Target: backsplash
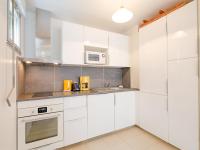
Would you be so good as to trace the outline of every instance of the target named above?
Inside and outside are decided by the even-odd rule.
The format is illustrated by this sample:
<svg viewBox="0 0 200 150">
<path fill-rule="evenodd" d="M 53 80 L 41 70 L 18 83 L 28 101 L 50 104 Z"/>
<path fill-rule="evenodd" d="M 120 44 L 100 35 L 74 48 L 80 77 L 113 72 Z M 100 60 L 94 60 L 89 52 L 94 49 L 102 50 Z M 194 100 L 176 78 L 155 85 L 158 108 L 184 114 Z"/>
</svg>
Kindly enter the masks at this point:
<svg viewBox="0 0 200 150">
<path fill-rule="evenodd" d="M 130 75 L 127 75 L 127 69 L 129 70 L 129 68 L 110 68 L 99 67 L 95 67 L 67 66 L 58 66 L 43 64 L 24 64 L 24 88 L 20 88 L 20 89 L 24 89 L 24 92 L 18 92 L 21 93 L 33 93 L 37 92 L 56 91 L 63 91 L 63 80 L 66 79 L 73 80 L 73 82 L 79 82 L 79 77 L 82 75 L 86 75 L 90 76 L 90 81 L 91 79 L 90 86 L 92 88 L 99 88 L 104 87 L 105 84 L 109 84 L 110 87 L 115 87 L 119 85 L 124 85 L 124 87 L 130 87 L 129 81 L 131 80 L 126 78 L 130 78 Z M 20 83 L 22 78 L 18 77 L 18 81 L 20 78 Z M 22 70 L 21 67 L 20 65 L 20 70 Z M 122 78 L 125 77 L 126 79 Z M 19 74 L 22 75 L 22 73 Z"/>
</svg>

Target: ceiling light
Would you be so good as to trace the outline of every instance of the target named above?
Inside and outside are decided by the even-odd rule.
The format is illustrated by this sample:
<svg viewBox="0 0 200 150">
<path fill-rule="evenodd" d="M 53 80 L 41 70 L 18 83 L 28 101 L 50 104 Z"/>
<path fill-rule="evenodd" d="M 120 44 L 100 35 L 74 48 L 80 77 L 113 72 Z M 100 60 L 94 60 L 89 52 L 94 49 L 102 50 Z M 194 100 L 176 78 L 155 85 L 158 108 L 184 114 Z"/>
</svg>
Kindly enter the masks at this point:
<svg viewBox="0 0 200 150">
<path fill-rule="evenodd" d="M 123 6 L 115 12 L 112 16 L 112 20 L 117 23 L 123 23 L 127 22 L 131 20 L 133 16 L 133 13 L 129 10 L 125 8 Z"/>
</svg>

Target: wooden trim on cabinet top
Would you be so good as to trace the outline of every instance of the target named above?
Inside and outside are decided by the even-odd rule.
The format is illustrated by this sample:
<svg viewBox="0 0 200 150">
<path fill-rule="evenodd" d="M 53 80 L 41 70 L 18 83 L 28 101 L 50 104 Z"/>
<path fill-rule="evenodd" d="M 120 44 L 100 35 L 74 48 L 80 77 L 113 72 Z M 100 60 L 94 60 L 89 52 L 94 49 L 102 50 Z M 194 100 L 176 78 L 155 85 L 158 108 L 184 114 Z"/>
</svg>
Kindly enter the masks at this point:
<svg viewBox="0 0 200 150">
<path fill-rule="evenodd" d="M 169 8 L 165 9 L 160 9 L 156 15 L 151 17 L 152 18 L 146 19 L 145 18 L 139 26 L 139 28 L 141 28 L 161 18 L 180 8 L 184 6 L 193 0 L 182 0 L 175 5 Z"/>
</svg>

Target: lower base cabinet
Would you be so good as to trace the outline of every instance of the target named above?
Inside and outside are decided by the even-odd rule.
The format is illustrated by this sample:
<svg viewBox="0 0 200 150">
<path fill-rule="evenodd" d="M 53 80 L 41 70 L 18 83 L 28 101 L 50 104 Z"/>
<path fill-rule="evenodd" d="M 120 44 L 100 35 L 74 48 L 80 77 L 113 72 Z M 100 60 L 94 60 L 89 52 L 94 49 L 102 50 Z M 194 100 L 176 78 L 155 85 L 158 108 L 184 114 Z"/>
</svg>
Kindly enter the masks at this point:
<svg viewBox="0 0 200 150">
<path fill-rule="evenodd" d="M 101 135 L 107 133 L 112 132 L 114 129 L 114 95 L 112 92 L 111 94 L 107 94 L 91 95 L 88 96 L 88 138 L 90 138 Z"/>
<path fill-rule="evenodd" d="M 87 109 L 86 105 L 87 101 L 86 96 L 78 96 L 76 97 L 69 97 L 64 99 L 64 146 L 66 146 L 80 142 L 87 139 Z"/>
<path fill-rule="evenodd" d="M 139 113 L 140 121 L 139 126 L 142 128 L 155 135 L 166 141 L 168 141 L 168 113 L 167 100 L 167 96 L 152 94 L 140 92 L 140 100 L 139 104 L 140 109 Z"/>
<path fill-rule="evenodd" d="M 64 146 L 66 146 L 80 142 L 85 140 L 91 138 L 111 132 L 117 130 L 125 128 L 136 124 L 136 116 L 135 112 L 136 110 L 135 105 L 136 97 L 136 93 L 132 91 L 124 92 L 104 94 L 93 95 L 83 96 L 71 97 L 65 98 L 64 103 Z"/>
<path fill-rule="evenodd" d="M 65 130 L 64 131 L 65 139 L 64 137 L 64 142 L 65 146 L 79 142 L 80 142 L 87 139 L 87 119 L 85 118 L 81 118 L 74 120 L 65 122 L 64 125 Z"/>
<path fill-rule="evenodd" d="M 119 93 L 115 93 L 115 130 L 117 130 L 125 128 L 136 124 L 136 100 L 135 96 L 136 96 L 135 92 L 121 92 Z"/>
</svg>

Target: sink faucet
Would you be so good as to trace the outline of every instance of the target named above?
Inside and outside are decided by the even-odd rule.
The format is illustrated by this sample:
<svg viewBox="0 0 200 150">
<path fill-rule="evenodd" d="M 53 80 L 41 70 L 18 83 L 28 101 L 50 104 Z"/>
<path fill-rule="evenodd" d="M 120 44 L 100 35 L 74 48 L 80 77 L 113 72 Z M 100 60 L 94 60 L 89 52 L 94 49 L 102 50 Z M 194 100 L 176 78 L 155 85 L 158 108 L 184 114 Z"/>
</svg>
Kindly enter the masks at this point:
<svg viewBox="0 0 200 150">
<path fill-rule="evenodd" d="M 109 86 L 110 88 L 110 83 L 104 83 L 104 87 L 108 88 Z"/>
</svg>

